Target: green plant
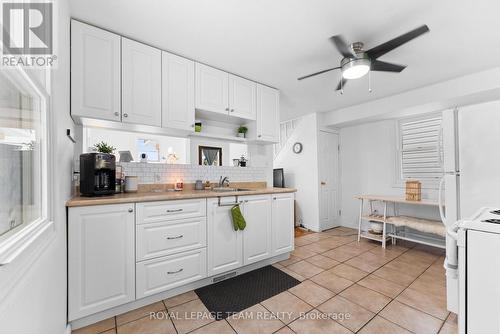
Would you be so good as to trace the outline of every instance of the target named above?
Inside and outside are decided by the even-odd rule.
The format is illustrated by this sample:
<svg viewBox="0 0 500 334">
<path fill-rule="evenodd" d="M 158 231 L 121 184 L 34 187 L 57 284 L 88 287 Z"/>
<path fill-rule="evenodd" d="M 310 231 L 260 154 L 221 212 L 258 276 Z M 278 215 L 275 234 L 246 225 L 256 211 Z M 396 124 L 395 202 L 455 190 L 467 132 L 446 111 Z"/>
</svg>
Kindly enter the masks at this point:
<svg viewBox="0 0 500 334">
<path fill-rule="evenodd" d="M 116 148 L 110 145 L 109 145 L 103 141 L 99 142 L 101 143 L 96 143 L 94 146 L 94 147 L 98 152 L 103 153 L 112 153 L 115 149 Z"/>
<path fill-rule="evenodd" d="M 240 126 L 238 129 L 238 133 L 241 133 L 246 134 L 248 130 L 249 129 L 245 126 Z"/>
</svg>

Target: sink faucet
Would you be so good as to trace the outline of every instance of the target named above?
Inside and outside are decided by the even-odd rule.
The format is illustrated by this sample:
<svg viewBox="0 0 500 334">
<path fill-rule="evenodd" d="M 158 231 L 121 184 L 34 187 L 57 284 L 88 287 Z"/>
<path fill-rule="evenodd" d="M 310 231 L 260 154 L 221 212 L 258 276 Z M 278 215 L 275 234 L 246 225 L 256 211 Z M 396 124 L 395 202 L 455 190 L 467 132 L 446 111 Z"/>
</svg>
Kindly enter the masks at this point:
<svg viewBox="0 0 500 334">
<path fill-rule="evenodd" d="M 228 177 L 225 177 L 221 176 L 219 180 L 219 187 L 229 186 L 229 181 Z"/>
</svg>

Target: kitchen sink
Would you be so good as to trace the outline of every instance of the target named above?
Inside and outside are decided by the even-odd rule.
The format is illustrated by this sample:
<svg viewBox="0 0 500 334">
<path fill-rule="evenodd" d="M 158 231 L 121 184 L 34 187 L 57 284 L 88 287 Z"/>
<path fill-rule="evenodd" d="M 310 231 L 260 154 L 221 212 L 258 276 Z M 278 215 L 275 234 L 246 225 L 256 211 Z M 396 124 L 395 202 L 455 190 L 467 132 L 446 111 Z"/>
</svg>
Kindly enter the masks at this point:
<svg viewBox="0 0 500 334">
<path fill-rule="evenodd" d="M 231 192 L 248 191 L 253 191 L 253 189 L 238 188 L 222 187 L 216 187 L 212 189 L 215 192 Z"/>
</svg>

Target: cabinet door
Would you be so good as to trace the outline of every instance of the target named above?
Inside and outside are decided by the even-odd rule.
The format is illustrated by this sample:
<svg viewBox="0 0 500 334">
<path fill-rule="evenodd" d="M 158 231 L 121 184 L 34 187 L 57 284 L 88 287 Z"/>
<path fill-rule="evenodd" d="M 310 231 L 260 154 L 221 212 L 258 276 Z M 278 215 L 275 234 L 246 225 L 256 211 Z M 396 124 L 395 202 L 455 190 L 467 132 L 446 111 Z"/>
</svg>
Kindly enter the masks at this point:
<svg viewBox="0 0 500 334">
<path fill-rule="evenodd" d="M 255 82 L 232 75 L 229 75 L 229 101 L 230 115 L 250 120 L 256 120 L 256 89 L 257 85 Z"/>
<path fill-rule="evenodd" d="M 128 123 L 158 126 L 161 124 L 161 50 L 122 37 L 122 121 Z"/>
<path fill-rule="evenodd" d="M 77 21 L 71 20 L 71 115 L 116 121 L 121 121 L 120 79 L 120 36 L 94 27 Z"/>
<path fill-rule="evenodd" d="M 135 300 L 135 269 L 134 230 L 135 226 L 134 204 L 120 204 L 85 207 L 69 208 L 68 225 L 68 294 L 69 320 L 73 320 Z"/>
<path fill-rule="evenodd" d="M 263 260 L 271 256 L 271 234 L 272 210 L 271 195 L 262 195 L 260 196 L 249 196 L 242 197 L 243 201 L 243 213 L 246 223 L 246 228 L 242 231 L 243 237 L 243 249 L 244 265 L 246 265 Z"/>
<path fill-rule="evenodd" d="M 208 272 L 209 276 L 217 275 L 243 266 L 242 251 L 242 231 L 234 231 L 230 212 L 231 206 L 224 206 L 218 207 L 218 199 L 207 199 L 208 217 L 208 241 L 207 245 L 208 253 Z M 221 198 L 221 204 L 234 203 L 234 196 L 227 198 Z"/>
<path fill-rule="evenodd" d="M 279 115 L 279 91 L 275 89 L 258 84 L 257 89 L 257 140 L 276 142 L 278 141 Z"/>
<path fill-rule="evenodd" d="M 273 256 L 284 253 L 291 252 L 294 248 L 294 194 L 276 194 L 271 197 L 273 198 L 272 205 L 272 252 Z"/>
<path fill-rule="evenodd" d="M 194 100 L 194 62 L 188 59 L 171 54 L 166 52 L 162 52 L 162 127 L 174 128 L 185 130 L 194 130 L 195 109 Z"/>
<path fill-rule="evenodd" d="M 195 75 L 196 87 L 195 91 L 196 99 L 196 109 L 224 114 L 229 114 L 228 95 L 228 83 L 229 77 L 228 73 L 196 62 L 195 67 L 196 74 Z"/>
</svg>

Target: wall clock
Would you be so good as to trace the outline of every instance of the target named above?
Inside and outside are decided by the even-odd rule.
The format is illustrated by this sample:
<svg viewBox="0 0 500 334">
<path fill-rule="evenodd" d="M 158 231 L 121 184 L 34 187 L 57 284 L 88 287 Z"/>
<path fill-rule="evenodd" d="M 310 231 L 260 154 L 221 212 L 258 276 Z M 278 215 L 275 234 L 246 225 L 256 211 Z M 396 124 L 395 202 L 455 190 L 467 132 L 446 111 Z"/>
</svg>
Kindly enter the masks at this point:
<svg viewBox="0 0 500 334">
<path fill-rule="evenodd" d="M 293 148 L 293 152 L 297 154 L 301 153 L 303 149 L 303 147 L 302 143 L 298 142 L 296 142 L 295 144 L 294 142 Z"/>
</svg>

